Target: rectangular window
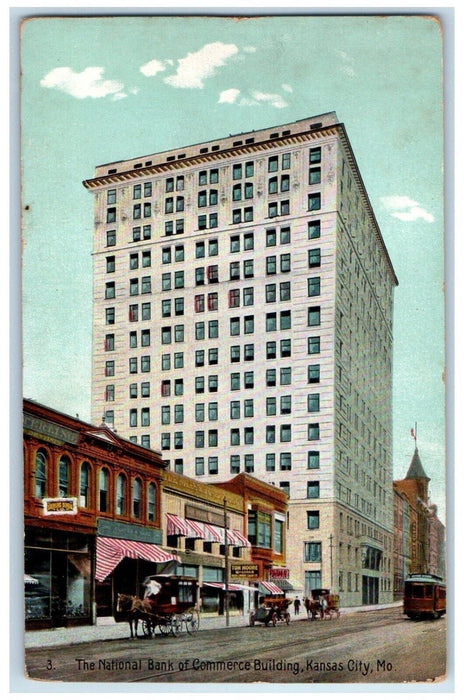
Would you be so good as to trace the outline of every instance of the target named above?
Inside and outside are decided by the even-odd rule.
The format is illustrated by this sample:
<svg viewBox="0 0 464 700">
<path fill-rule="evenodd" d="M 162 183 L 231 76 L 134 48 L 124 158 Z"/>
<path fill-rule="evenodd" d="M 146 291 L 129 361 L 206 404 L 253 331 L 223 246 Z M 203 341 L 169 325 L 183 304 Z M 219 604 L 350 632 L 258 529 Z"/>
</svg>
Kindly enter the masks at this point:
<svg viewBox="0 0 464 700">
<path fill-rule="evenodd" d="M 195 460 L 195 474 L 198 475 L 204 475 L 204 468 L 205 470 L 204 463 L 204 458 L 202 457 L 196 457 Z"/>
<path fill-rule="evenodd" d="M 240 471 L 240 456 L 238 455 L 231 455 L 230 460 L 230 473 L 233 474 L 238 474 Z"/>
<path fill-rule="evenodd" d="M 308 252 L 308 267 L 311 268 L 320 267 L 321 263 L 321 249 L 319 248 L 313 248 L 315 249 L 310 249 Z"/>
<path fill-rule="evenodd" d="M 309 441 L 318 440 L 320 436 L 320 432 L 319 423 L 310 423 L 308 426 L 308 439 Z"/>
<path fill-rule="evenodd" d="M 316 354 L 320 353 L 320 338 L 321 337 L 318 336 L 314 337 L 309 337 L 308 340 L 308 354 Z"/>
<path fill-rule="evenodd" d="M 308 223 L 308 238 L 311 239 L 315 239 L 320 238 L 321 232 L 320 220 L 316 221 L 312 221 Z"/>
<path fill-rule="evenodd" d="M 309 161 L 311 164 L 320 163 L 321 161 L 321 148 L 319 147 L 314 147 L 316 148 L 311 148 L 309 154 Z"/>
<path fill-rule="evenodd" d="M 311 481 L 307 482 L 307 498 L 310 499 L 315 499 L 320 497 L 320 482 L 318 481 Z"/>
<path fill-rule="evenodd" d="M 106 232 L 106 243 L 107 247 L 112 247 L 116 245 L 116 232 L 115 230 L 111 230 Z"/>
<path fill-rule="evenodd" d="M 268 453 L 267 455 L 266 453 L 266 471 L 275 471 L 276 465 L 276 455 L 272 453 Z"/>
<path fill-rule="evenodd" d="M 320 379 L 320 366 L 319 364 L 315 364 L 313 365 L 309 365 L 308 368 L 308 383 L 319 383 Z"/>
<path fill-rule="evenodd" d="M 315 211 L 320 209 L 321 207 L 321 197 L 320 193 L 316 193 L 312 194 L 308 194 L 308 210 L 311 211 Z"/>
<path fill-rule="evenodd" d="M 319 511 L 315 510 L 317 511 L 307 511 L 307 529 L 312 529 L 312 530 L 320 528 L 319 527 Z"/>
<path fill-rule="evenodd" d="M 304 542 L 304 562 L 321 562 L 322 558 L 322 550 L 320 542 Z"/>
<path fill-rule="evenodd" d="M 308 310 L 308 326 L 316 326 L 320 325 L 321 321 L 321 315 L 320 306 L 316 306 L 314 307 L 309 307 Z"/>
<path fill-rule="evenodd" d="M 246 287 L 243 291 L 243 306 L 253 306 L 254 300 L 254 291 L 253 287 Z"/>
<path fill-rule="evenodd" d="M 308 412 L 318 412 L 320 409 L 320 395 L 318 394 L 309 394 L 308 397 Z"/>
<path fill-rule="evenodd" d="M 307 279 L 308 287 L 308 296 L 319 296 L 321 291 L 321 282 L 320 277 L 311 277 Z"/>
<path fill-rule="evenodd" d="M 218 472 L 218 457 L 208 457 L 208 473 L 211 474 L 217 474 Z"/>
<path fill-rule="evenodd" d="M 309 451 L 308 454 L 308 469 L 319 469 L 320 465 L 320 455 L 319 451 Z"/>
<path fill-rule="evenodd" d="M 280 470 L 283 471 L 287 471 L 291 470 L 291 453 L 289 452 L 283 452 L 280 456 Z"/>
<path fill-rule="evenodd" d="M 312 167 L 309 171 L 309 185 L 312 185 L 317 184 L 321 182 L 321 168 L 319 167 Z"/>
</svg>

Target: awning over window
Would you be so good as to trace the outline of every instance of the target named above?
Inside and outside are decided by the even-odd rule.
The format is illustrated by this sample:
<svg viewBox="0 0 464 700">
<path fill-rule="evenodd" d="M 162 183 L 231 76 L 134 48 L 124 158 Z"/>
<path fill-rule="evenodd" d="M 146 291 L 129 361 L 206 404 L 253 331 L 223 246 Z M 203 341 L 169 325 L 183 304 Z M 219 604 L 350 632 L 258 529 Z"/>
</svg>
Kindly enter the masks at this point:
<svg viewBox="0 0 464 700">
<path fill-rule="evenodd" d="M 204 525 L 205 531 L 205 540 L 209 542 L 213 542 L 224 543 L 224 538 L 223 531 L 221 534 L 221 528 L 205 523 Z"/>
<path fill-rule="evenodd" d="M 197 539 L 205 539 L 205 531 L 203 523 L 198 522 L 183 518 L 179 516 L 167 513 L 166 515 L 167 525 L 167 535 L 179 535 L 190 538 Z"/>
<path fill-rule="evenodd" d="M 260 587 L 262 591 L 275 595 L 276 594 L 282 594 L 283 592 L 281 588 L 274 583 L 273 582 L 265 581 L 260 581 L 259 583 L 259 587 Z"/>
<path fill-rule="evenodd" d="M 222 590 L 225 590 L 225 585 L 224 583 L 208 582 L 204 582 L 201 587 L 210 587 Z M 233 584 L 229 583 L 227 587 L 228 591 L 238 591 L 247 589 L 249 587 L 242 586 L 237 584 Z"/>
<path fill-rule="evenodd" d="M 143 560 L 159 563 L 165 563 L 169 561 L 175 560 L 179 561 L 178 557 L 166 552 L 156 545 L 150 543 L 146 543 L 112 538 L 97 537 L 96 554 L 96 579 L 100 582 L 104 581 L 108 576 L 125 557 L 133 559 L 145 559 Z"/>
<path fill-rule="evenodd" d="M 176 515 L 170 514 L 166 514 L 167 526 L 167 536 L 175 535 L 179 535 L 187 537 L 189 534 L 189 528 L 186 521 L 182 518 Z"/>
<path fill-rule="evenodd" d="M 237 541 L 237 542 L 236 546 L 241 547 L 250 547 L 251 545 L 247 538 L 238 531 L 237 530 L 233 530 L 234 535 Z"/>
<path fill-rule="evenodd" d="M 209 524 L 186 519 L 176 515 L 170 514 L 166 514 L 167 524 L 167 535 L 179 535 L 190 538 L 197 539 L 203 539 L 208 542 L 216 542 L 224 545 L 224 528 L 219 526 Z M 227 540 L 228 544 L 236 547 L 250 547 L 250 543 L 244 535 L 237 530 L 227 528 Z"/>
<path fill-rule="evenodd" d="M 189 530 L 188 538 L 196 539 L 205 539 L 205 534 L 203 524 L 190 520 L 186 519 L 185 521 Z"/>
<path fill-rule="evenodd" d="M 24 576 L 24 584 L 27 585 L 37 585 L 39 584 L 39 580 L 35 578 L 30 575 L 25 573 Z"/>
</svg>

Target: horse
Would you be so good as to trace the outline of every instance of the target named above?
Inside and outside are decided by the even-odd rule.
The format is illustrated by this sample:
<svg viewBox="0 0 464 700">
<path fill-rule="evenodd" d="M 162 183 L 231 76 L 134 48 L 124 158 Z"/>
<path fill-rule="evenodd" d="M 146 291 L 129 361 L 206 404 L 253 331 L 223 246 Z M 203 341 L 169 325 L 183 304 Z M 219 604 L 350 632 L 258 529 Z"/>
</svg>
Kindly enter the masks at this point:
<svg viewBox="0 0 464 700">
<path fill-rule="evenodd" d="M 137 638 L 138 623 L 140 619 L 143 619 L 146 613 L 151 611 L 146 601 L 142 601 L 139 597 L 132 595 L 118 593 L 116 611 L 125 614 L 130 627 L 130 639 Z"/>
<path fill-rule="evenodd" d="M 311 616 L 311 620 L 315 620 L 319 613 L 320 619 L 323 619 L 323 612 L 321 604 L 318 600 L 311 599 L 307 597 L 304 600 L 304 604 L 307 614 L 308 620 Z"/>
</svg>

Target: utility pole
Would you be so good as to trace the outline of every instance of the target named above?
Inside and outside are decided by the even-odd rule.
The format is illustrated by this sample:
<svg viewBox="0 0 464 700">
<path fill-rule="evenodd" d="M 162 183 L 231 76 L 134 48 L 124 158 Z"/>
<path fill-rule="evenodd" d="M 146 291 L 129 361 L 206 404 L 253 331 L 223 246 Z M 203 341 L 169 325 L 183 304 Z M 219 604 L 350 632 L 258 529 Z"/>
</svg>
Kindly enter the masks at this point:
<svg viewBox="0 0 464 700">
<path fill-rule="evenodd" d="M 332 533 L 329 537 L 330 545 L 330 585 L 331 592 L 333 588 L 333 540 L 333 536 Z"/>
<path fill-rule="evenodd" d="M 223 502 L 224 508 L 224 537 L 225 559 L 225 574 L 224 578 L 225 584 L 224 595 L 225 597 L 224 602 L 226 623 L 226 627 L 229 627 L 229 608 L 228 589 L 229 585 L 228 556 L 228 549 L 227 526 L 227 500 L 225 497 Z"/>
</svg>

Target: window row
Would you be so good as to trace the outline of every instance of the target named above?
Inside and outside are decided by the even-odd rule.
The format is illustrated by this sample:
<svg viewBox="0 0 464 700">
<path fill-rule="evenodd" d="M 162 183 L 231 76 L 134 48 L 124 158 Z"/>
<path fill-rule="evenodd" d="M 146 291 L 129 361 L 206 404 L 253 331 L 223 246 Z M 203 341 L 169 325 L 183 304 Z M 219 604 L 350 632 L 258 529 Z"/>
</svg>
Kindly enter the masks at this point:
<svg viewBox="0 0 464 700">
<path fill-rule="evenodd" d="M 109 512 L 111 508 L 110 499 L 112 490 L 114 494 L 114 511 L 116 515 L 130 515 L 138 520 L 144 517 L 150 522 L 154 522 L 156 513 L 156 486 L 150 482 L 145 489 L 141 478 L 136 477 L 130 480 L 125 474 L 120 473 L 114 477 L 114 489 L 110 489 L 111 474 L 109 469 L 102 467 L 98 473 L 98 480 L 94 489 L 92 481 L 95 470 L 89 462 L 84 461 L 80 464 L 77 475 L 77 486 L 79 506 L 83 508 L 92 508 L 92 494 L 96 490 L 96 508 L 101 512 Z M 43 499 L 49 495 L 53 496 L 57 493 L 60 498 L 65 498 L 76 492 L 76 488 L 71 484 L 72 478 L 72 466 L 70 458 L 64 455 L 58 459 L 57 486 L 51 484 L 48 476 L 49 466 L 49 458 L 45 450 L 39 449 L 35 455 L 34 484 L 34 497 Z"/>
<path fill-rule="evenodd" d="M 241 235 L 235 234 L 230 237 L 229 252 L 234 253 L 244 250 L 254 250 L 254 232 L 248 232 Z M 163 247 L 162 256 L 163 263 L 177 262 L 184 260 L 184 245 L 175 246 L 175 253 L 172 257 L 171 247 Z M 144 225 L 143 227 L 137 226 L 132 229 L 132 241 L 151 240 L 151 225 Z M 184 233 L 184 219 L 165 222 L 165 234 Z M 321 232 L 321 220 L 308 221 L 308 240 L 320 238 Z M 266 231 L 266 247 L 277 245 L 278 238 L 277 229 L 273 228 Z M 290 244 L 290 227 L 281 227 L 279 236 L 280 244 Z M 106 235 L 106 247 L 112 247 L 116 245 L 116 230 L 107 230 Z M 214 228 L 217 224 L 216 215 L 211 215 L 209 228 Z M 203 217 L 199 223 L 199 227 L 208 229 L 207 220 Z M 217 250 L 208 254 L 213 255 L 217 254 L 218 248 L 217 240 L 212 245 L 211 250 Z M 198 253 L 197 257 L 201 257 L 201 249 L 204 242 L 198 242 Z M 243 213 L 239 209 L 237 215 L 240 219 Z M 311 204 L 311 208 L 317 208 L 317 202 Z"/>
</svg>

